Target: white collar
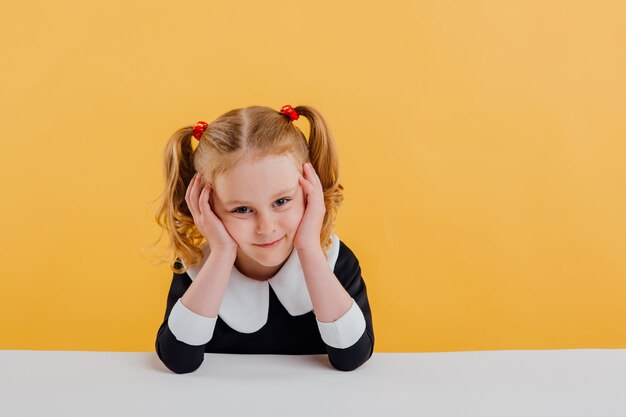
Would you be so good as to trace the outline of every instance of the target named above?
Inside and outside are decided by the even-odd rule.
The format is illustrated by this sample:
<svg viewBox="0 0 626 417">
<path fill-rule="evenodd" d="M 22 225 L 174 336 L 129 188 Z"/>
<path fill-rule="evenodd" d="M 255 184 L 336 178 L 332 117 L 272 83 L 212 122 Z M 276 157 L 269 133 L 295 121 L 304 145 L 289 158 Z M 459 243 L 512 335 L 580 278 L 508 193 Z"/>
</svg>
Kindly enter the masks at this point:
<svg viewBox="0 0 626 417">
<path fill-rule="evenodd" d="M 269 285 L 271 285 L 278 299 L 292 317 L 305 314 L 313 310 L 312 303 L 309 295 L 300 261 L 295 248 L 288 259 L 275 276 L 265 281 L 258 281 L 245 276 L 233 265 L 229 282 L 220 307 L 218 315 L 230 328 L 242 333 L 253 333 L 262 328 L 267 322 L 269 309 Z M 331 234 L 332 243 L 327 252 L 328 263 L 333 272 L 339 253 L 339 239 L 335 234 Z M 187 274 L 193 280 L 204 264 L 210 252 L 207 241 L 200 246 L 205 257 L 197 264 L 190 266 L 187 270 Z"/>
</svg>

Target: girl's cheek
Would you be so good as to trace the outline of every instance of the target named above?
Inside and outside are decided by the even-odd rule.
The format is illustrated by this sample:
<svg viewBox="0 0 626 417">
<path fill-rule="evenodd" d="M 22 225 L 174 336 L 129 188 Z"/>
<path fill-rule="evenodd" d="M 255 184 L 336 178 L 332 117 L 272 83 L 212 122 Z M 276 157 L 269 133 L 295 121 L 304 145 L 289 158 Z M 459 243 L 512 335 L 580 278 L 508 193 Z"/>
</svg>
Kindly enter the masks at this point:
<svg viewBox="0 0 626 417">
<path fill-rule="evenodd" d="M 236 220 L 233 221 L 233 220 L 226 217 L 226 218 L 223 219 L 222 222 L 225 227 L 229 232 L 237 230 L 236 229 Z"/>
<path fill-rule="evenodd" d="M 240 235 L 245 235 L 250 231 L 247 229 L 253 229 L 253 223 L 248 220 L 231 216 L 227 216 L 223 222 L 224 225 L 228 232 L 234 237 Z"/>
</svg>

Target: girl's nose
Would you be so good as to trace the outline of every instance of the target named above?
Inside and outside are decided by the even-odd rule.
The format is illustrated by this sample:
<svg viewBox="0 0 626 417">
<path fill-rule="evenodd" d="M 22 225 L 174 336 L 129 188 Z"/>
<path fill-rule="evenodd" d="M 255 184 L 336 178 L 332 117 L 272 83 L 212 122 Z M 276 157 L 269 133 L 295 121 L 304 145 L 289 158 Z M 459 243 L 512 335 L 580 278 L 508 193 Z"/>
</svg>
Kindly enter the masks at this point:
<svg viewBox="0 0 626 417">
<path fill-rule="evenodd" d="M 271 234 L 275 229 L 275 220 L 273 214 L 259 214 L 258 218 L 257 229 L 257 234 Z"/>
</svg>

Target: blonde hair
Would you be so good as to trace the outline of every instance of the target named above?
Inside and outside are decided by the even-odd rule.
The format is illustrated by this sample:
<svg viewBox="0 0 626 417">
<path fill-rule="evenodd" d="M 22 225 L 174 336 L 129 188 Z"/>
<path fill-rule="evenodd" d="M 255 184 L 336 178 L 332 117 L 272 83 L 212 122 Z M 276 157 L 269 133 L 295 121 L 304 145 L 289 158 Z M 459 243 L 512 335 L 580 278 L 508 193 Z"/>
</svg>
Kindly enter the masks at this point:
<svg viewBox="0 0 626 417">
<path fill-rule="evenodd" d="M 326 210 L 320 235 L 320 244 L 325 254 L 332 242 L 330 236 L 332 232 L 338 209 L 343 201 L 343 188 L 339 181 L 339 169 L 338 154 L 334 140 L 321 114 L 310 106 L 295 106 L 296 112 L 307 119 L 310 125 L 310 132 L 308 142 L 301 130 L 292 123 L 289 117 L 272 108 L 261 106 L 252 106 L 229 111 L 210 123 L 200 138 L 196 149 L 192 149 L 193 126 L 186 126 L 176 131 L 170 138 L 165 147 L 162 164 L 165 180 L 165 187 L 155 219 L 162 231 L 159 241 L 164 231 L 169 235 L 168 261 L 173 272 L 181 274 L 187 270 L 178 260 L 182 259 L 187 267 L 201 261 L 204 256 L 200 246 L 205 240 L 196 227 L 185 200 L 187 186 L 197 171 L 205 181 L 214 184 L 215 178 L 248 157 L 260 157 L 291 154 L 301 166 L 305 162 L 311 162 L 322 183 Z"/>
</svg>

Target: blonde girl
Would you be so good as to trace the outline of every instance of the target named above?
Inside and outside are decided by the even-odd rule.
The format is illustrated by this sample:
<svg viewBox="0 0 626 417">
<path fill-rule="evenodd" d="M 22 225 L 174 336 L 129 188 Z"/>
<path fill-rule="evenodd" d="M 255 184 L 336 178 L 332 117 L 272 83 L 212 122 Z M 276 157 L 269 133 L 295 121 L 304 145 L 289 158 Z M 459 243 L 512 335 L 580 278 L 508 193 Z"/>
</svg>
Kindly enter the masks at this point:
<svg viewBox="0 0 626 417">
<path fill-rule="evenodd" d="M 372 320 L 366 288 L 356 256 L 333 232 L 337 210 L 343 200 L 336 146 L 321 114 L 310 106 L 287 106 L 277 110 L 262 105 L 231 110 L 209 123 L 203 122 L 179 129 L 169 138 L 164 154 L 165 191 L 156 221 L 169 236 L 173 277 L 167 300 L 165 316 L 156 336 L 156 352 L 165 366 L 176 374 L 192 372 L 200 367 L 207 353 L 263 354 L 327 354 L 330 365 L 341 371 L 355 370 L 371 357 L 374 347 Z M 301 115 L 308 120 L 310 128 L 309 140 L 294 123 Z"/>
</svg>

